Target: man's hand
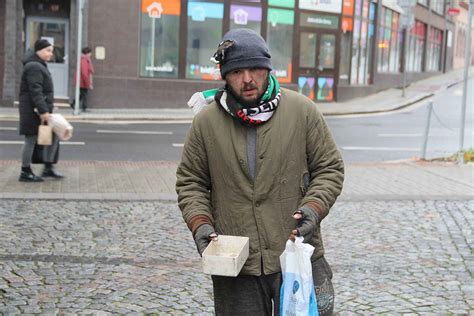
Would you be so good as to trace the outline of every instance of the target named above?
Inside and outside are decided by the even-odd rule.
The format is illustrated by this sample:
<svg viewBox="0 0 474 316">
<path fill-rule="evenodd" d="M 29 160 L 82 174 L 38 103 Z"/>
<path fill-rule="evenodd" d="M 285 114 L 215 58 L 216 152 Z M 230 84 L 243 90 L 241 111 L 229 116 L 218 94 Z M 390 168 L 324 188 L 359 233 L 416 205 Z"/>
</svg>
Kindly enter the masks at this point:
<svg viewBox="0 0 474 316">
<path fill-rule="evenodd" d="M 194 237 L 195 243 L 198 251 L 201 256 L 203 252 L 209 244 L 211 240 L 217 240 L 218 236 L 213 227 L 209 224 L 204 224 L 200 226 L 199 226 L 196 231 Z"/>
<path fill-rule="evenodd" d="M 40 118 L 42 122 L 43 124 L 43 122 L 47 122 L 49 118 L 49 114 L 51 113 L 48 112 L 44 112 L 46 113 L 40 114 Z"/>
<path fill-rule="evenodd" d="M 301 236 L 304 238 L 304 242 L 310 241 L 319 222 L 319 217 L 315 211 L 309 207 L 303 206 L 293 213 L 293 218 L 298 221 L 297 228 L 291 232 L 289 239 L 294 241 L 296 236 Z"/>
</svg>

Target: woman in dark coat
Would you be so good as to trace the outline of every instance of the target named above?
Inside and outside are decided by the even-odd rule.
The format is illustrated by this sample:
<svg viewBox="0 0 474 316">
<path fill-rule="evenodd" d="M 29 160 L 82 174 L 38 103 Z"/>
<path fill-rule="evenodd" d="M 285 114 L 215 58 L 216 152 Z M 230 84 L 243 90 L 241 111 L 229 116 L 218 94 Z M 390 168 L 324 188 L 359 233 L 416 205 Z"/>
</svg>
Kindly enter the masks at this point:
<svg viewBox="0 0 474 316">
<path fill-rule="evenodd" d="M 52 77 L 47 67 L 46 61 L 50 60 L 53 54 L 53 47 L 47 40 L 42 39 L 35 41 L 34 51 L 28 51 L 23 60 L 24 67 L 21 80 L 19 102 L 20 126 L 20 135 L 25 135 L 25 142 L 22 151 L 22 170 L 18 181 L 27 182 L 40 182 L 44 180 L 32 172 L 31 167 L 32 157 L 37 139 L 38 129 L 39 125 L 43 122 L 48 122 L 49 114 L 53 112 L 53 105 L 54 97 Z M 52 145 L 44 147 L 43 154 L 43 159 L 45 166 L 41 177 L 63 178 L 54 168 L 53 164 L 59 145 L 59 140 L 53 133 L 53 141 Z"/>
</svg>

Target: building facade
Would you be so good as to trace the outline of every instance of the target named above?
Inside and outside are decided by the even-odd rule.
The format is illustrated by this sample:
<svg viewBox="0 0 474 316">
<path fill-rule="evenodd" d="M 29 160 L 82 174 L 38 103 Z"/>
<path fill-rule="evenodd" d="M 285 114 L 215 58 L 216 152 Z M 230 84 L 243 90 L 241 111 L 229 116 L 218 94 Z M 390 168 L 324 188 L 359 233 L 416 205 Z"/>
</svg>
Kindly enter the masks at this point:
<svg viewBox="0 0 474 316">
<path fill-rule="evenodd" d="M 184 108 L 192 92 L 221 86 L 222 82 L 217 68 L 210 60 L 223 34 L 230 29 L 241 27 L 250 28 L 261 34 L 267 41 L 272 55 L 273 71 L 282 85 L 301 92 L 316 102 L 342 101 L 376 92 L 388 88 L 401 86 L 403 69 L 407 71 L 407 83 L 451 70 L 455 59 L 456 25 L 451 17 L 446 15 L 448 0 L 414 0 L 410 13 L 411 20 L 406 20 L 408 10 L 393 0 L 104 0 L 97 1 L 84 0 L 83 19 L 83 45 L 92 47 L 95 70 L 94 89 L 90 94 L 90 107 L 115 108 Z M 56 98 L 66 100 L 73 94 L 73 78 L 76 56 L 78 0 L 4 0 L 0 4 L 0 32 L 5 37 L 0 43 L 0 97 L 3 104 L 13 104 L 17 98 L 22 66 L 20 58 L 37 38 L 46 38 L 54 42 L 54 59 L 49 65 L 54 81 Z"/>
</svg>

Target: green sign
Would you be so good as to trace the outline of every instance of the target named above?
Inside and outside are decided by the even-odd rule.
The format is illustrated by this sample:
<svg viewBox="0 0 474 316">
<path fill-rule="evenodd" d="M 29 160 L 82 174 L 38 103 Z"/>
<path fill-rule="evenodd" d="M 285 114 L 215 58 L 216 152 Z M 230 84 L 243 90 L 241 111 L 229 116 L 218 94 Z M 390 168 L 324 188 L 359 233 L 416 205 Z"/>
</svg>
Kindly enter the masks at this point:
<svg viewBox="0 0 474 316">
<path fill-rule="evenodd" d="M 290 8 L 294 8 L 295 4 L 295 0 L 269 0 L 268 3 L 271 6 L 277 6 Z"/>
<path fill-rule="evenodd" d="M 278 24 L 294 25 L 294 11 L 292 10 L 277 9 L 269 8 L 268 11 L 268 23 L 274 26 Z"/>
<path fill-rule="evenodd" d="M 300 18 L 300 25 L 303 26 L 315 27 L 322 28 L 333 29 L 337 29 L 339 24 L 339 19 L 337 16 L 323 15 L 317 14 L 301 13 Z"/>
</svg>

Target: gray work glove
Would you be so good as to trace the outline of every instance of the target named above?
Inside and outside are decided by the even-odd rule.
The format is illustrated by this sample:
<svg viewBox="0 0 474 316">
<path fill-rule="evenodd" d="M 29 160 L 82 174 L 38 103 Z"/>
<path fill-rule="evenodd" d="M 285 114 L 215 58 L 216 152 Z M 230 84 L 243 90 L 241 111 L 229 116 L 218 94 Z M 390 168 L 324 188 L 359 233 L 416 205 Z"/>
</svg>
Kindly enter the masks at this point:
<svg viewBox="0 0 474 316">
<path fill-rule="evenodd" d="M 317 213 L 311 208 L 306 206 L 303 206 L 293 213 L 293 217 L 298 221 L 297 225 L 297 229 L 292 231 L 292 235 L 296 236 L 300 236 L 304 238 L 305 243 L 310 241 L 313 236 L 317 226 L 319 223 L 319 217 Z"/>
<path fill-rule="evenodd" d="M 209 244 L 212 239 L 217 240 L 217 234 L 214 229 L 210 224 L 202 224 L 204 225 L 199 226 L 196 231 L 194 235 L 194 238 L 196 246 L 198 251 L 201 256 L 204 251 Z"/>
</svg>

